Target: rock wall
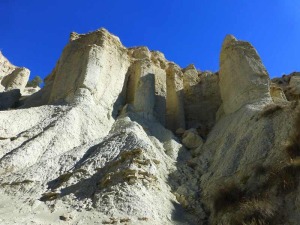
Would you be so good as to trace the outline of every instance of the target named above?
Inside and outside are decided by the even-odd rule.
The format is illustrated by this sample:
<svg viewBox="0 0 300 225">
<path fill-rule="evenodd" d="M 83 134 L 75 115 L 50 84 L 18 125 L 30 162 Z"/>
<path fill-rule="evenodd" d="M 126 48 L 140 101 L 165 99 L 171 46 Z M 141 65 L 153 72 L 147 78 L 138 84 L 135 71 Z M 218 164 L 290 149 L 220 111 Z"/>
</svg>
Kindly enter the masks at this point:
<svg viewBox="0 0 300 225">
<path fill-rule="evenodd" d="M 15 66 L 9 62 L 9 60 L 3 55 L 1 51 L 0 52 L 0 77 L 1 79 L 5 76 L 11 73 L 16 67 L 17 66 Z"/>
<path fill-rule="evenodd" d="M 16 68 L 12 73 L 4 77 L 1 82 L 1 85 L 4 86 L 6 91 L 9 90 L 18 89 L 22 91 L 24 90 L 29 79 L 30 72 L 28 69 L 24 68 Z"/>
<path fill-rule="evenodd" d="M 80 89 L 86 89 L 91 92 L 96 102 L 107 101 L 102 103 L 108 108 L 114 108 L 114 115 L 120 110 L 122 105 L 129 104 L 133 107 L 135 111 L 143 113 L 145 117 L 154 117 L 163 125 L 174 131 L 179 128 L 183 128 L 200 127 L 207 130 L 211 129 L 215 122 L 215 115 L 221 103 L 218 84 L 218 76 L 208 72 L 204 72 L 198 76 L 198 72 L 194 68 L 194 72 L 189 72 L 187 69 L 183 70 L 176 64 L 167 60 L 162 53 L 155 51 L 149 51 L 147 47 L 126 48 L 122 45 L 118 38 L 110 34 L 105 29 L 101 29 L 83 36 L 72 32 L 70 42 L 64 49 L 61 57 L 53 71 L 45 80 L 45 87 L 41 91 L 30 97 L 26 100 L 23 107 L 29 107 L 47 104 L 68 103 L 73 103 L 77 91 L 80 96 Z M 112 106 L 117 101 L 118 105 Z M 197 85 L 202 87 L 197 89 Z M 119 74 L 117 77 L 113 74 Z M 196 78 L 187 78 L 192 76 Z M 200 82 L 199 77 L 202 78 Z"/>
<path fill-rule="evenodd" d="M 197 71 L 193 64 L 184 69 L 183 83 L 184 87 L 183 91 L 184 93 L 184 105 L 185 111 L 187 128 L 198 128 L 203 136 L 207 136 L 208 133 L 214 125 L 216 120 L 216 116 L 217 112 L 220 107 L 222 102 L 220 94 L 219 81 L 219 77 L 218 73 L 214 73 L 207 71 L 205 72 Z"/>
<path fill-rule="evenodd" d="M 186 127 L 185 122 L 185 111 L 184 107 L 183 82 L 183 74 L 181 70 L 178 66 L 174 64 L 170 64 L 167 70 L 167 77 L 166 82 L 167 86 L 166 119 L 167 117 L 166 126 L 167 128 L 173 131 L 175 131 L 179 128 L 184 128 Z"/>
<path fill-rule="evenodd" d="M 45 87 L 23 100 L 18 109 L 0 112 L 0 204 L 1 224 L 100 224 L 296 224 L 299 220 L 299 138 L 299 107 L 297 101 L 291 102 L 287 94 L 286 86 L 293 86 L 293 94 L 297 92 L 298 78 L 283 78 L 270 83 L 268 74 L 253 46 L 247 42 L 239 41 L 232 36 L 225 37 L 220 56 L 220 72 L 198 71 L 192 64 L 184 69 L 166 59 L 162 53 L 143 47 L 125 48 L 118 38 L 104 29 L 86 34 L 71 33 L 70 40 L 52 72 L 45 80 Z M 7 87 L 20 84 L 18 77 L 7 75 L 3 81 Z M 8 71 L 7 62 L 0 71 Z"/>
<path fill-rule="evenodd" d="M 284 92 L 284 96 L 285 94 L 287 100 L 291 101 L 295 100 L 299 100 L 300 96 L 300 73 L 298 72 L 294 72 L 288 75 L 284 75 L 280 78 L 276 78 L 272 79 L 273 85 L 277 87 L 277 89 L 279 88 Z"/>
<path fill-rule="evenodd" d="M 244 105 L 259 101 L 272 102 L 269 89 L 270 81 L 268 74 L 259 57 L 256 51 L 250 43 L 242 41 L 238 41 L 235 37 L 228 35 L 223 42 L 220 58 L 220 81 L 219 83 L 223 105 L 224 112 L 228 114 L 236 111 Z"/>
<path fill-rule="evenodd" d="M 5 58 L 1 52 L 0 53 L 0 110 L 6 110 L 8 109 L 17 107 L 19 100 L 21 96 L 25 91 L 25 88 L 27 83 L 29 79 L 30 72 L 27 68 L 21 67 L 17 67 L 12 64 Z"/>
</svg>

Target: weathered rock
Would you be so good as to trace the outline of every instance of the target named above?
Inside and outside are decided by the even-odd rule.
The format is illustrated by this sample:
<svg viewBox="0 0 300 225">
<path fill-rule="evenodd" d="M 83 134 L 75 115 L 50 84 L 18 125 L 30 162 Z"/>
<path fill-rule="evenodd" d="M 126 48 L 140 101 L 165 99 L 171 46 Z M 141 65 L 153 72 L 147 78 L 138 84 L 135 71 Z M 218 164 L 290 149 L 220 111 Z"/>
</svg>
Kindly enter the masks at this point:
<svg viewBox="0 0 300 225">
<path fill-rule="evenodd" d="M 282 102 L 287 101 L 286 97 L 283 90 L 279 87 L 275 85 L 271 85 L 270 88 L 270 94 L 274 103 L 278 103 Z"/>
<path fill-rule="evenodd" d="M 209 131 L 214 125 L 217 111 L 221 104 L 221 98 L 220 93 L 218 73 L 206 72 L 201 72 L 197 71 L 193 65 L 191 65 L 184 69 L 183 81 L 184 87 L 184 101 L 185 117 L 187 128 L 200 128 Z"/>
<path fill-rule="evenodd" d="M 167 87 L 166 108 L 166 119 L 167 117 L 166 126 L 167 128 L 175 132 L 178 128 L 185 128 L 185 117 L 183 95 L 183 75 L 181 71 L 180 67 L 174 64 L 169 64 L 169 66 L 167 70 L 167 76 L 166 83 Z"/>
<path fill-rule="evenodd" d="M 22 68 L 14 66 L 14 65 L 9 62 L 7 58 L 4 57 L 1 51 L 0 52 L 0 92 L 16 89 L 20 89 L 21 93 L 25 87 L 27 83 L 29 78 L 30 72 L 27 68 L 22 67 Z"/>
<path fill-rule="evenodd" d="M 185 131 L 182 137 L 182 142 L 184 145 L 185 146 L 190 149 L 201 147 L 203 145 L 203 141 L 201 137 L 198 134 L 196 130 L 197 129 L 190 129 Z"/>
<path fill-rule="evenodd" d="M 29 96 L 41 90 L 41 88 L 37 86 L 38 87 L 26 87 L 23 89 L 22 96 Z"/>
<path fill-rule="evenodd" d="M 1 52 L 0 53 L 0 110 L 5 110 L 14 108 L 18 106 L 19 106 L 19 102 L 21 95 L 22 94 L 27 83 L 29 78 L 30 72 L 28 69 L 24 68 L 20 68 L 13 65 L 3 56 Z"/>
<path fill-rule="evenodd" d="M 153 113 L 155 102 L 155 75 L 153 69 L 149 60 L 138 60 L 132 64 L 129 70 L 129 74 L 127 90 L 127 103 L 133 105 L 135 111 L 140 112 L 144 112 L 152 115 Z"/>
<path fill-rule="evenodd" d="M 24 68 L 16 68 L 12 73 L 4 77 L 1 82 L 1 85 L 4 86 L 6 91 L 16 89 L 18 89 L 22 92 L 24 89 L 29 79 L 30 72 L 28 69 Z"/>
<path fill-rule="evenodd" d="M 300 98 L 300 73 L 298 72 L 294 72 L 288 75 L 284 75 L 280 78 L 273 78 L 272 81 L 276 86 L 282 89 L 288 101 L 299 100 Z"/>
<path fill-rule="evenodd" d="M 16 66 L 15 66 L 9 62 L 9 60 L 3 55 L 1 51 L 0 52 L 0 82 L 1 80 L 4 76 L 5 76 L 9 74 L 15 70 Z"/>
<path fill-rule="evenodd" d="M 71 223 L 82 221 L 86 224 L 97 222 L 127 221 L 127 217 L 134 224 L 138 224 L 142 221 L 154 224 L 162 223 L 170 224 L 177 219 L 170 215 L 181 212 L 172 205 L 176 200 L 166 180 L 169 173 L 175 169 L 174 160 L 178 158 L 179 151 L 186 151 L 171 132 L 162 126 L 166 119 L 167 84 L 166 77 L 167 62 L 159 52 L 153 52 L 150 57 L 143 57 L 144 48 L 131 56 L 115 37 L 104 30 L 85 35 L 73 34 L 70 42 L 64 50 L 61 57 L 52 73 L 45 80 L 45 88 L 26 98 L 22 109 L 0 112 L 0 182 L 6 192 L 21 198 L 30 198 L 36 204 L 41 204 L 38 198 L 50 207 L 54 200 L 60 216 L 72 213 Z M 18 218 L 18 211 L 21 207 L 26 213 L 21 222 L 35 221 L 29 205 L 23 205 L 14 212 Z M 49 209 L 41 207 L 34 213 L 47 215 L 52 224 L 58 223 L 53 218 Z M 118 117 L 118 111 L 127 101 L 129 103 Z M 0 189 L 1 204 L 6 205 L 4 196 Z M 10 197 L 9 202 L 19 202 L 16 198 Z M 82 210 L 90 211 L 89 215 L 79 212 Z M 11 189 L 11 184 L 16 184 L 17 189 Z M 46 105 L 50 103 L 57 106 Z M 4 223 L 11 220 L 7 218 Z"/>
<path fill-rule="evenodd" d="M 131 48 L 127 50 L 129 50 L 129 53 L 133 58 L 138 59 L 145 59 L 145 58 L 149 59 L 151 58 L 151 54 L 148 48 L 146 47 L 139 47 L 135 48 Z"/>
<path fill-rule="evenodd" d="M 110 34 L 105 29 L 101 29 L 97 31 L 86 35 L 81 35 L 76 39 L 70 42 L 65 48 L 60 59 L 57 64 L 55 69 L 50 76 L 51 78 L 45 80 L 46 84 L 51 86 L 51 93 L 49 97 L 48 103 L 54 103 L 59 101 L 72 102 L 73 99 L 78 89 L 85 88 L 90 91 L 96 102 L 100 102 L 110 108 L 122 91 L 125 78 L 129 65 L 129 61 L 127 55 L 127 51 L 122 45 L 118 38 Z M 110 76 L 113 74 L 118 74 L 118 76 Z M 48 81 L 53 81 L 53 83 L 48 84 Z"/>
<path fill-rule="evenodd" d="M 128 71 L 127 101 L 128 104 L 132 104 L 135 111 L 143 114 L 145 118 L 156 117 L 160 123 L 164 125 L 166 124 L 166 103 L 167 93 L 166 74 L 165 67 L 161 68 L 161 64 L 166 63 L 166 59 L 164 58 L 162 54 L 151 52 L 151 59 L 148 54 L 148 49 L 142 48 L 135 48 L 130 50 L 136 58 L 135 58 Z M 144 56 L 139 56 L 143 52 Z M 160 64 L 156 63 L 160 60 Z"/>
<path fill-rule="evenodd" d="M 229 34 L 223 42 L 220 58 L 219 84 L 223 103 L 223 109 L 226 114 L 233 113 L 245 105 L 257 102 L 261 102 L 262 104 L 266 104 L 272 101 L 269 90 L 269 77 L 267 72 L 261 61 L 260 57 L 254 48 L 250 43 L 238 40 Z"/>
<path fill-rule="evenodd" d="M 201 72 L 191 65 L 184 69 L 166 59 L 162 53 L 143 47 L 125 48 L 117 37 L 102 29 L 85 35 L 72 32 L 70 41 L 53 71 L 45 80 L 45 87 L 32 95 L 23 97 L 21 108 L 8 111 L 0 111 L 0 175 L 0 224 L 9 224 L 60 224 L 65 220 L 71 224 L 233 224 L 246 224 L 259 221 L 268 224 L 280 223 L 279 217 L 284 219 L 284 223 L 295 224 L 299 221 L 299 184 L 297 180 L 299 175 L 298 150 L 299 130 L 300 119 L 293 130 L 298 103 L 285 101 L 280 85 L 269 87 L 268 76 L 254 48 L 249 43 L 237 41 L 233 36 L 225 39 L 221 55 L 221 73 Z M 276 81 L 297 87 L 297 79 L 290 76 Z M 20 103 L 18 97 L 10 104 Z M 195 129 L 185 130 L 187 126 Z M 30 91 L 26 87 L 23 93 Z M 178 138 L 182 138 L 182 146 Z"/>
<path fill-rule="evenodd" d="M 262 221 L 270 221 L 271 224 L 277 224 L 277 215 L 292 215 L 296 209 L 287 208 L 287 204 L 279 204 L 288 196 L 280 192 L 280 186 L 282 181 L 280 177 L 284 175 L 285 166 L 289 167 L 289 157 L 285 149 L 286 147 L 284 143 L 289 139 L 294 126 L 295 114 L 293 107 L 288 106 L 285 108 L 269 108 L 268 114 L 259 104 L 244 106 L 234 113 L 225 116 L 220 119 L 209 135 L 201 150 L 201 154 L 197 159 L 199 165 L 197 174 L 202 174 L 201 179 L 202 200 L 211 213 L 210 220 L 210 224 L 215 224 L 219 223 L 228 224 L 233 224 L 235 220 L 242 224 L 248 218 L 257 218 L 251 214 L 251 210 L 255 210 L 258 205 L 266 209 L 272 210 L 272 213 L 266 217 L 262 217 Z M 289 194 L 295 197 L 288 198 L 292 205 L 296 202 L 296 189 Z M 287 216 L 284 222 L 279 224 L 283 224 L 289 221 L 296 221 L 299 216 Z M 242 211 L 246 201 L 250 211 Z M 258 215 L 263 215 L 263 212 L 259 210 Z M 233 204 L 230 203 L 231 199 L 235 199 Z M 272 203 L 270 206 L 265 203 Z"/>
</svg>

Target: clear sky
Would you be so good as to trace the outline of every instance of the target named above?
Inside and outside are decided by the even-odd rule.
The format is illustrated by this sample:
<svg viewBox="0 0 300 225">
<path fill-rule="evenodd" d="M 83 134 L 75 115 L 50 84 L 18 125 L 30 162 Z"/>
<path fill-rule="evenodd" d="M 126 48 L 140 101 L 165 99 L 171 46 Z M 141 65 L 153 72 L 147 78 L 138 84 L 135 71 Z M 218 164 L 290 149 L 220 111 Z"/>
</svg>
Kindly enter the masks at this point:
<svg viewBox="0 0 300 225">
<path fill-rule="evenodd" d="M 226 34 L 232 34 L 239 39 L 250 41 L 258 51 L 264 64 L 272 77 L 300 70 L 299 56 L 300 52 L 300 0 L 171 0 L 155 0 L 149 1 L 135 0 L 17 0 L 0 0 L 0 49 L 11 62 L 18 66 L 25 66 L 32 71 L 31 78 L 37 75 L 44 77 L 50 73 L 68 40 L 71 30 L 80 33 L 84 33 L 104 27 L 114 34 L 118 36 L 126 47 L 143 45 L 149 47 L 149 49 L 162 51 L 168 59 L 184 67 L 191 63 L 195 64 L 198 69 L 217 71 L 219 67 L 219 55 L 222 42 Z"/>
</svg>

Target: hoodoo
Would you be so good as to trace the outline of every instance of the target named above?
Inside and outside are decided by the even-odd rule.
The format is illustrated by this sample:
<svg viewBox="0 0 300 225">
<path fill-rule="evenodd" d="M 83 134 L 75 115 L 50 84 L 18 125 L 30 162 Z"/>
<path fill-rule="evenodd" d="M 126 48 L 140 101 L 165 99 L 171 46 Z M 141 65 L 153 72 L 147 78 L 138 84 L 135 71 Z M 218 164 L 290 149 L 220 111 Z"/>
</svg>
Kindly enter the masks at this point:
<svg viewBox="0 0 300 225">
<path fill-rule="evenodd" d="M 300 220 L 299 162 L 300 152 L 299 134 L 300 116 L 298 103 L 300 94 L 299 72 L 271 80 L 256 50 L 250 43 L 238 40 L 229 34 L 225 39 L 220 52 L 220 72 L 200 71 L 192 65 L 182 68 L 173 62 L 168 61 L 162 53 L 143 47 L 126 48 L 118 38 L 103 28 L 87 34 L 78 34 L 73 32 L 56 65 L 45 81 L 44 88 L 32 94 L 25 90 L 29 75 L 29 69 L 13 66 L 0 52 L 0 205 L 0 224 L 94 224 L 272 224 L 298 224 Z"/>
</svg>

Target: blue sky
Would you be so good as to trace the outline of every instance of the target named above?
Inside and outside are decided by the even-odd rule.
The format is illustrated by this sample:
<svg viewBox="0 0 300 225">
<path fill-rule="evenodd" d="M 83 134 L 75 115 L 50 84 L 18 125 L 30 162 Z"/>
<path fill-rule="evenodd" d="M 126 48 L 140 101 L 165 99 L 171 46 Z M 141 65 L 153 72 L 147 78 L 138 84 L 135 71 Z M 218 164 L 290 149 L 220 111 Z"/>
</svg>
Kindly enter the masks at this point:
<svg viewBox="0 0 300 225">
<path fill-rule="evenodd" d="M 195 64 L 198 69 L 217 71 L 219 67 L 219 55 L 222 42 L 226 34 L 232 34 L 239 39 L 249 41 L 255 46 L 261 57 L 264 64 L 272 77 L 300 70 L 299 58 L 300 48 L 300 0 L 187 0 L 183 1 L 175 0 L 171 1 L 157 0 L 148 1 L 136 0 L 84 0 L 59 0 L 0 0 L 0 49 L 15 65 L 28 67 L 32 72 L 31 76 L 39 75 L 43 78 L 50 73 L 68 40 L 71 31 L 85 33 L 103 27 L 119 37 L 126 47 L 143 45 L 147 46 L 152 50 L 162 51 L 168 59 L 184 67 L 191 63 Z"/>
</svg>

